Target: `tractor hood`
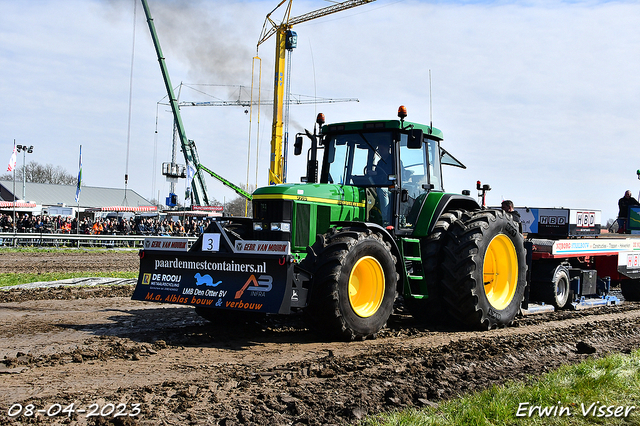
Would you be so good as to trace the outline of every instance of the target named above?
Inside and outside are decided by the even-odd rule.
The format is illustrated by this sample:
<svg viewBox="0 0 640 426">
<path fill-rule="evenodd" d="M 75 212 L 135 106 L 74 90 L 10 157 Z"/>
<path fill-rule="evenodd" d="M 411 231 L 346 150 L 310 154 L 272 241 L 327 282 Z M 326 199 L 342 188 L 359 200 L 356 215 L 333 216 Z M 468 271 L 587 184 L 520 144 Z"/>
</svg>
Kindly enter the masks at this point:
<svg viewBox="0 0 640 426">
<path fill-rule="evenodd" d="M 292 253 L 306 253 L 306 248 L 314 243 L 317 235 L 326 233 L 332 222 L 351 221 L 364 221 L 366 216 L 366 201 L 365 190 L 357 187 L 337 184 L 281 184 L 257 189 L 253 194 L 253 206 L 254 222 L 262 223 L 262 229 L 278 227 L 272 223 L 281 221 L 291 223 L 291 234 L 289 238 L 292 244 Z M 275 236 L 270 235 L 263 238 L 275 240 Z"/>
<path fill-rule="evenodd" d="M 365 201 L 362 192 L 359 188 L 353 186 L 336 184 L 311 184 L 289 183 L 258 188 L 253 194 L 253 200 L 290 200 L 307 203 L 317 203 L 340 206 L 347 206 L 365 208 Z"/>
</svg>

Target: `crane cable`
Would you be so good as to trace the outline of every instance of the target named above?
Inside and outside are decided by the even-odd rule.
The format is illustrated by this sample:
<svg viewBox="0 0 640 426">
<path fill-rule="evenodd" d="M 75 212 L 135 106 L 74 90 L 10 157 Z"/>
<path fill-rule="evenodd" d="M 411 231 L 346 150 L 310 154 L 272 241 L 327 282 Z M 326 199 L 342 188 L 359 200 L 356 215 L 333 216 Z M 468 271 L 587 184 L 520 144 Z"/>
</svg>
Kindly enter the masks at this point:
<svg viewBox="0 0 640 426">
<path fill-rule="evenodd" d="M 129 157 L 130 146 L 131 128 L 132 104 L 133 77 L 133 73 L 135 53 L 135 28 L 137 12 L 137 0 L 134 0 L 133 29 L 131 62 L 130 73 L 129 95 L 128 116 L 127 141 L 126 155 L 125 170 L 125 179 L 124 194 L 123 205 L 127 206 L 127 191 L 128 179 Z"/>
<path fill-rule="evenodd" d="M 291 58 L 293 49 L 287 49 L 286 71 L 285 92 L 284 119 L 284 130 L 283 134 L 284 138 L 283 145 L 282 170 L 282 182 L 287 183 L 287 166 L 288 154 L 289 132 L 289 121 L 291 97 L 291 91 L 290 87 L 291 81 Z"/>
<path fill-rule="evenodd" d="M 249 184 L 250 172 L 250 162 L 251 140 L 253 108 L 254 81 L 255 77 L 255 71 L 256 61 L 258 64 L 258 86 L 257 117 L 256 149 L 256 169 L 255 169 L 256 185 L 257 189 L 259 154 L 260 117 L 261 81 L 261 58 L 257 54 L 252 60 L 252 71 L 250 97 L 249 130 L 249 137 L 247 153 L 247 179 L 246 177 L 247 192 L 250 192 Z M 245 216 L 248 216 L 248 198 L 245 201 Z"/>
</svg>

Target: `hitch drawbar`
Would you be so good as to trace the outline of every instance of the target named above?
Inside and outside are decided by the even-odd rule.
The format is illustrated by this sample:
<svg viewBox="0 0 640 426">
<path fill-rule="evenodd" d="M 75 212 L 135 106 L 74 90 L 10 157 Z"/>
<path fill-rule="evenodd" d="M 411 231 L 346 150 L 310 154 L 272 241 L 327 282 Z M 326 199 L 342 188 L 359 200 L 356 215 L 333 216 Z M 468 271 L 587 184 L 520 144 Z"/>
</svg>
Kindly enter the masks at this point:
<svg viewBox="0 0 640 426">
<path fill-rule="evenodd" d="M 140 255 L 140 272 L 132 300 L 187 305 L 217 309 L 286 314 L 291 313 L 291 308 L 306 306 L 306 289 L 302 289 L 302 283 L 306 280 L 303 273 L 297 271 L 297 264 L 290 255 L 195 252 L 164 250 L 143 250 Z"/>
</svg>

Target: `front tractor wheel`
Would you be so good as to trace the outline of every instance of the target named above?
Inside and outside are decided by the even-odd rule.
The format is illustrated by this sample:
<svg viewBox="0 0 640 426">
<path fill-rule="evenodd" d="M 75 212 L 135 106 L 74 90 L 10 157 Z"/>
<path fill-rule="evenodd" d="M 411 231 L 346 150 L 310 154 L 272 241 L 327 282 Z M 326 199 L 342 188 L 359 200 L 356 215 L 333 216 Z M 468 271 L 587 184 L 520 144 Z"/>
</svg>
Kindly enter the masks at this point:
<svg viewBox="0 0 640 426">
<path fill-rule="evenodd" d="M 391 252 L 389 244 L 385 243 L 380 235 L 373 233 L 348 229 L 333 231 L 318 240 L 311 249 L 314 262 L 313 268 L 314 272 L 309 302 L 306 312 L 308 319 L 315 330 L 328 337 L 350 340 L 367 338 L 374 335 L 384 327 L 392 311 L 396 293 L 397 275 L 395 264 L 396 259 Z"/>
<path fill-rule="evenodd" d="M 444 254 L 443 271 L 443 300 L 449 313 L 465 325 L 475 328 L 489 329 L 498 326 L 509 325 L 520 311 L 526 285 L 526 265 L 523 238 L 511 216 L 499 211 L 487 210 L 465 215 L 463 219 L 452 224 Z"/>
</svg>

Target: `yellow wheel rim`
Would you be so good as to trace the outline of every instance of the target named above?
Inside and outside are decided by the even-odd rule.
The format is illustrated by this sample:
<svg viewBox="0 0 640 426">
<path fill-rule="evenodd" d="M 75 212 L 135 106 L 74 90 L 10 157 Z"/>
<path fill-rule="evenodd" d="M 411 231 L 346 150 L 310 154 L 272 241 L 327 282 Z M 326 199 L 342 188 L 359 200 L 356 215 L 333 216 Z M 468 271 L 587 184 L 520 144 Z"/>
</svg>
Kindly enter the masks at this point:
<svg viewBox="0 0 640 426">
<path fill-rule="evenodd" d="M 384 294 L 385 280 L 384 272 L 380 263 L 374 257 L 366 256 L 359 259 L 354 266 L 349 277 L 348 287 L 349 295 L 349 301 L 352 308 L 357 315 L 364 318 L 370 317 L 376 313 L 382 302 Z"/>
<path fill-rule="evenodd" d="M 484 288 L 488 302 L 497 310 L 503 310 L 509 305 L 515 295 L 518 278 L 518 260 L 514 244 L 505 234 L 500 234 L 495 237 L 491 241 L 486 252 L 483 266 Z"/>
</svg>

